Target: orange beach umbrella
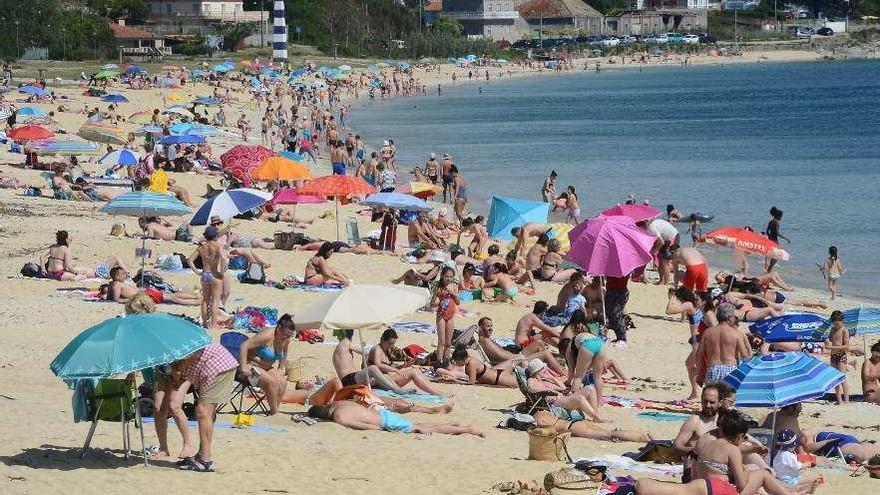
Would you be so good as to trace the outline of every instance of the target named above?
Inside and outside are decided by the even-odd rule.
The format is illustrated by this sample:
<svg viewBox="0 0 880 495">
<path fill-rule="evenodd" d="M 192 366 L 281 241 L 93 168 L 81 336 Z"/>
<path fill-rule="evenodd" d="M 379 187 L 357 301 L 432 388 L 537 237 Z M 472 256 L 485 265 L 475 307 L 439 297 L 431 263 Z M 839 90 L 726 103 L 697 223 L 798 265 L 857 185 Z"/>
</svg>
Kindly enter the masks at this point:
<svg viewBox="0 0 880 495">
<path fill-rule="evenodd" d="M 309 182 L 299 189 L 298 193 L 303 195 L 327 197 L 334 197 L 336 206 L 336 226 L 337 240 L 339 240 L 339 216 L 338 212 L 339 204 L 339 198 L 347 198 L 350 196 L 367 195 L 375 193 L 377 191 L 375 187 L 358 177 L 343 175 L 331 175 L 320 177 Z"/>
<path fill-rule="evenodd" d="M 737 250 L 761 256 L 768 257 L 778 260 L 788 260 L 790 257 L 789 253 L 783 249 L 775 242 L 763 236 L 752 231 L 736 227 L 722 227 L 706 234 L 705 240 L 716 245 L 730 247 Z"/>
<path fill-rule="evenodd" d="M 280 180 L 293 181 L 304 180 L 313 178 L 311 172 L 306 164 L 293 160 L 278 156 L 273 156 L 264 159 L 256 168 L 251 171 L 251 178 L 257 180 Z"/>
</svg>

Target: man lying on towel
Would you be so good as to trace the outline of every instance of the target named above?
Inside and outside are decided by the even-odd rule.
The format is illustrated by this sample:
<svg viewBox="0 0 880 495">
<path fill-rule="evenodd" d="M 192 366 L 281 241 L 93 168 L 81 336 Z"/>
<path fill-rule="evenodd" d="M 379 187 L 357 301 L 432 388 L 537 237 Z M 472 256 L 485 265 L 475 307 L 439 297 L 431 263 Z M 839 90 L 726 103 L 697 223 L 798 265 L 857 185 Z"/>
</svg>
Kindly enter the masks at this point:
<svg viewBox="0 0 880 495">
<path fill-rule="evenodd" d="M 154 303 L 159 304 L 163 303 L 196 306 L 200 305 L 202 301 L 201 296 L 197 294 L 185 293 L 167 293 L 151 288 L 142 289 L 131 286 L 124 282 L 128 275 L 123 268 L 118 266 L 110 269 L 111 282 L 101 286 L 100 294 L 105 297 L 107 301 L 116 301 L 120 303 L 124 303 L 142 290 Z"/>
<path fill-rule="evenodd" d="M 313 418 L 329 420 L 352 429 L 361 430 L 380 430 L 407 433 L 437 433 L 453 435 L 468 434 L 484 437 L 484 433 L 474 427 L 455 423 L 411 423 L 401 415 L 379 406 L 370 408 L 350 400 L 336 401 L 324 406 L 313 406 L 309 409 L 308 415 Z"/>
</svg>

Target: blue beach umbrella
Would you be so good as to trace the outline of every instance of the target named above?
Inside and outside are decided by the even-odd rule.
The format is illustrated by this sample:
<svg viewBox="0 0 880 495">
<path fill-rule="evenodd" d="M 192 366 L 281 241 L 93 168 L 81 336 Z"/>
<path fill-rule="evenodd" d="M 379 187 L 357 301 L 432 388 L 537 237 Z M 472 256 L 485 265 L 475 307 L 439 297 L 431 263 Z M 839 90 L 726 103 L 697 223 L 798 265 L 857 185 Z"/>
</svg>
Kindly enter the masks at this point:
<svg viewBox="0 0 880 495">
<path fill-rule="evenodd" d="M 50 93 L 41 88 L 34 86 L 26 85 L 28 86 L 23 86 L 19 88 L 19 92 L 39 96 L 46 96 Z"/>
<path fill-rule="evenodd" d="M 47 115 L 47 112 L 39 108 L 33 107 L 24 107 L 16 111 L 16 115 L 22 117 L 43 117 Z"/>
<path fill-rule="evenodd" d="M 101 100 L 105 102 L 122 103 L 130 101 L 124 96 L 119 94 L 109 94 L 102 97 Z"/>
<path fill-rule="evenodd" d="M 196 77 L 203 77 L 208 75 L 208 72 L 204 70 L 200 69 L 195 69 L 190 72 L 191 76 Z"/>
<path fill-rule="evenodd" d="M 736 390 L 736 405 L 742 407 L 769 407 L 778 408 L 823 396 L 829 390 L 846 380 L 844 374 L 810 355 L 800 352 L 775 352 L 755 357 L 741 364 L 723 380 Z"/>
<path fill-rule="evenodd" d="M 211 67 L 211 71 L 212 70 L 216 72 L 227 72 L 231 70 L 232 68 L 227 65 L 222 64 L 218 64 Z"/>
<path fill-rule="evenodd" d="M 369 196 L 360 203 L 369 206 L 377 206 L 396 209 L 412 211 L 430 211 L 432 208 L 428 203 L 412 195 L 392 192 L 386 193 L 377 193 Z"/>
<path fill-rule="evenodd" d="M 219 216 L 221 219 L 226 220 L 247 211 L 258 207 L 272 199 L 272 194 L 254 189 L 245 188 L 224 191 L 205 202 L 194 215 L 190 222 L 190 225 L 207 225 L 212 216 Z"/>
<path fill-rule="evenodd" d="M 134 75 L 143 74 L 141 73 L 146 73 L 148 72 L 144 69 L 138 66 L 130 66 L 125 70 L 125 74 L 129 76 Z"/>
<path fill-rule="evenodd" d="M 185 123 L 179 123 L 172 125 L 169 129 L 169 131 L 174 134 L 187 135 L 192 135 L 206 137 L 219 135 L 221 131 L 215 127 L 204 125 Z"/>
<path fill-rule="evenodd" d="M 305 156 L 301 154 L 285 150 L 276 152 L 281 156 L 288 159 L 301 162 L 305 162 Z"/>
<path fill-rule="evenodd" d="M 849 332 L 851 336 L 865 335 L 869 334 L 880 333 L 880 308 L 854 308 L 843 311 L 843 322 L 845 327 Z M 829 321 L 825 328 L 831 328 L 831 324 Z"/>
<path fill-rule="evenodd" d="M 211 343 L 211 336 L 201 327 L 182 318 L 163 313 L 149 313 L 112 318 L 87 329 L 74 338 L 55 358 L 49 366 L 51 371 L 60 378 L 67 380 L 90 378 L 104 378 L 120 374 L 125 374 L 176 361 L 204 348 Z"/>
<path fill-rule="evenodd" d="M 547 223 L 549 211 L 549 203 L 530 201 L 514 198 L 493 196 L 487 224 L 488 228 L 488 234 L 493 238 L 501 240 L 509 240 L 513 238 L 510 232 L 512 228 L 521 226 L 530 222 L 536 222 Z"/>
<path fill-rule="evenodd" d="M 750 325 L 749 328 L 752 333 L 756 334 L 768 343 L 785 342 L 823 342 L 828 334 L 824 329 L 828 321 L 822 316 L 810 313 L 790 314 L 764 319 Z"/>
<path fill-rule="evenodd" d="M 109 153 L 100 158 L 97 163 L 101 165 L 120 165 L 125 166 L 136 165 L 140 159 L 140 155 L 132 150 L 125 149 L 121 149 Z"/>
<path fill-rule="evenodd" d="M 168 136 L 161 140 L 161 144 L 203 144 L 207 141 L 202 136 L 191 134 L 186 134 L 182 135 Z"/>
</svg>

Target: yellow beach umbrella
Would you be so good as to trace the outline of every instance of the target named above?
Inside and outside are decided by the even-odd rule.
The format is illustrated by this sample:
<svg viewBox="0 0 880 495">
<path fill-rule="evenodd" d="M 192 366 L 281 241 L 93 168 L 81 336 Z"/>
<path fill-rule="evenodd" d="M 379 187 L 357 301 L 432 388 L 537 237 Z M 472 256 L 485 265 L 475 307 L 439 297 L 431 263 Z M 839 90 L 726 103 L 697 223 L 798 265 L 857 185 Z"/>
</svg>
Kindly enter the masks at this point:
<svg viewBox="0 0 880 495">
<path fill-rule="evenodd" d="M 256 180 L 280 180 L 293 181 L 310 179 L 313 177 L 307 165 L 304 163 L 278 156 L 275 156 L 264 159 L 260 165 L 251 172 L 251 177 Z"/>
<path fill-rule="evenodd" d="M 166 100 L 171 101 L 179 102 L 180 101 L 189 101 L 188 97 L 182 94 L 178 93 L 171 93 L 166 96 Z"/>
</svg>

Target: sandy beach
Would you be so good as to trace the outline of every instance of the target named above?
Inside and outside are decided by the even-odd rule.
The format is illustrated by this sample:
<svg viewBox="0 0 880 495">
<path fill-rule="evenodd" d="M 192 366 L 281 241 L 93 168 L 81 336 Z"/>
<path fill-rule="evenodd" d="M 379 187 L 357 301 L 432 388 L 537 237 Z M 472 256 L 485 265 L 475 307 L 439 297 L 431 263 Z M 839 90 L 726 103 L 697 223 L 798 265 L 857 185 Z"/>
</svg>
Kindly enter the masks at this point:
<svg viewBox="0 0 880 495">
<path fill-rule="evenodd" d="M 124 221 L 129 232 L 138 231 L 135 218 L 111 217 L 97 211 L 101 204 L 25 197 L 16 189 L 0 189 L 0 274 L 7 278 L 0 286 L 0 335 L 4 350 L 0 355 L 0 483 L 7 494 L 89 493 L 115 486 L 127 491 L 186 493 L 453 493 L 462 494 L 495 493 L 490 488 L 500 481 L 539 480 L 563 464 L 528 460 L 528 434 L 495 428 L 508 408 L 522 400 L 519 390 L 439 383 L 444 394 L 455 395 L 454 411 L 442 419 L 412 412 L 412 421 L 453 421 L 474 425 L 486 431 L 486 437 L 396 434 L 377 431 L 353 431 L 329 422 L 310 426 L 290 420 L 293 414 L 305 412 L 306 407 L 287 403 L 276 416 L 257 415 L 253 430 L 218 428 L 214 434 L 215 474 L 179 472 L 170 461 L 157 461 L 147 469 L 135 459 L 123 459 L 119 423 L 101 423 L 85 459 L 78 457 L 89 424 L 72 422 L 70 390 L 47 369 L 50 361 L 79 331 L 124 312 L 121 304 L 87 301 L 57 289 L 96 288 L 100 282 L 58 282 L 17 277 L 23 263 L 36 259 L 53 242 L 55 230 L 69 230 L 75 262 L 89 267 L 117 255 L 134 268 L 140 240 L 109 237 L 111 224 Z M 689 351 L 687 325 L 678 318 L 665 316 L 666 287 L 631 282 L 628 311 L 637 327 L 630 332 L 629 349 L 609 347 L 608 352 L 631 378 L 629 386 L 608 388 L 606 394 L 663 401 L 684 398 L 688 393 L 683 362 Z M 856 402 L 841 407 L 825 401 L 808 401 L 800 420 L 803 428 L 839 431 L 880 442 L 879 406 Z M 456 327 L 465 328 L 484 315 L 493 317 L 496 337 L 512 337 L 517 320 L 538 300 L 554 301 L 560 285 L 540 281 L 533 295 L 520 295 L 515 305 L 467 301 L 461 305 L 471 315 L 456 317 Z M 233 283 L 230 310 L 248 305 L 273 307 L 292 314 L 323 298 L 324 294 Z M 382 284 L 412 266 L 396 256 L 335 254 L 331 262 L 351 275 L 356 284 Z M 609 426 L 648 431 L 657 439 L 673 438 L 681 423 L 638 418 L 639 409 L 604 406 L 602 413 L 615 421 Z M 844 468 L 807 470 L 826 479 L 817 494 L 873 493 L 878 483 L 865 474 L 851 478 Z M 817 60 L 816 53 L 798 50 L 766 52 L 751 50 L 738 57 L 691 56 L 690 64 L 752 63 Z M 292 358 L 302 360 L 304 377 L 332 377 L 331 344 L 291 343 Z M 311 253 L 268 250 L 259 253 L 273 265 L 266 271 L 269 279 L 302 274 Z M 316 221 L 301 231 L 315 238 L 335 239 L 335 219 L 318 217 L 333 210 L 333 203 L 297 206 L 296 215 Z M 605 442 L 576 438 L 568 443 L 572 457 L 590 457 L 636 451 L 642 444 Z M 25 156 L 10 153 L 5 145 L 0 152 L 0 174 L 31 184 L 46 184 L 41 172 L 19 168 Z M 118 90 L 132 101 L 121 105 L 120 114 L 161 107 L 163 90 Z M 173 173 L 172 177 L 201 203 L 206 184 L 219 188 L 219 178 Z M 438 71 L 415 71 L 429 94 L 462 69 L 443 64 Z M 288 226 L 260 221 L 235 221 L 244 233 L 269 237 Z M 340 207 L 338 219 L 356 218 L 361 234 L 379 227 L 354 204 Z M 71 109 L 80 110 L 83 101 L 106 108 L 106 104 L 81 96 L 83 88 L 67 84 L 49 88 L 71 98 Z M 147 241 L 154 254 L 192 253 L 192 243 Z M 194 273 L 162 273 L 163 277 L 188 292 L 199 285 Z M 436 345 L 436 335 L 402 332 L 398 344 L 417 343 L 429 349 Z M 86 117 L 75 113 L 56 114 L 59 125 L 74 134 Z M 848 375 L 851 393 L 861 393 L 858 370 L 863 358 L 855 358 Z M 241 141 L 233 138 L 209 138 L 216 156 Z M 210 94 L 211 88 L 200 83 L 176 90 L 192 97 Z M 198 317 L 198 308 L 162 305 L 158 310 Z M 434 312 L 416 312 L 402 319 L 433 323 Z M 320 165 L 311 171 L 324 176 L 331 170 L 323 147 Z M 146 445 L 157 444 L 154 426 L 145 424 Z M 172 428 L 170 438 L 172 454 L 180 447 L 180 438 Z M 607 64 L 603 57 L 602 68 L 637 68 L 637 64 Z M 822 312 L 853 307 L 853 298 L 845 301 Z M 827 299 L 825 295 L 799 290 L 797 296 Z M 232 414 L 219 414 L 218 423 L 231 424 Z M 84 162 L 85 171 L 100 172 L 103 167 Z M 377 107 L 356 107 L 355 112 L 382 111 Z M 754 417 L 763 417 L 767 410 L 748 410 Z M 513 76 L 544 76 L 526 70 Z M 650 476 L 645 473 L 614 472 L 619 475 Z M 369 334 L 364 338 L 375 343 L 379 334 Z M 406 227 L 400 227 L 398 237 L 406 239 Z M 581 60 L 574 62 L 574 71 L 584 68 Z M 680 64 L 682 60 L 670 58 L 665 64 Z M 123 190 L 108 188 L 104 190 L 115 195 Z M 140 445 L 135 431 L 132 443 Z M 260 119 L 249 111 L 253 123 Z"/>
</svg>

